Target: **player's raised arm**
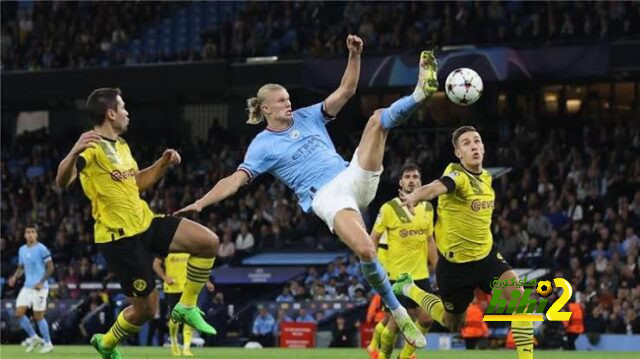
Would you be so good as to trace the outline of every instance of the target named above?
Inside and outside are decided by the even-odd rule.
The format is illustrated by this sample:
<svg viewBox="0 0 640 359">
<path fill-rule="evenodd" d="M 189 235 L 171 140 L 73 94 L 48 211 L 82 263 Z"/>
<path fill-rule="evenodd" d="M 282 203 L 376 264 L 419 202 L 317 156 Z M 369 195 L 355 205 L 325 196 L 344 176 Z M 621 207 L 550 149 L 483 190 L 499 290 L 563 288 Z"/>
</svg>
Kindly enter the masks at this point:
<svg viewBox="0 0 640 359">
<path fill-rule="evenodd" d="M 422 201 L 428 201 L 448 192 L 449 190 L 447 186 L 443 183 L 441 179 L 438 179 L 413 191 L 413 192 L 407 195 L 403 198 L 403 202 L 407 207 L 411 213 L 415 213 L 413 209 L 416 204 Z"/>
<path fill-rule="evenodd" d="M 138 172 L 135 177 L 138 188 L 142 191 L 156 183 L 166 172 L 169 167 L 173 165 L 181 163 L 181 158 L 178 152 L 173 149 L 168 149 L 163 152 L 162 157 L 157 160 L 153 165 Z"/>
<path fill-rule="evenodd" d="M 239 188 L 246 184 L 249 180 L 248 174 L 242 170 L 238 170 L 232 174 L 218 181 L 212 189 L 206 194 L 204 196 L 193 203 L 175 212 L 174 215 L 178 215 L 193 212 L 199 212 L 204 208 L 212 204 L 217 203 L 235 194 Z"/>
<path fill-rule="evenodd" d="M 363 48 L 363 43 L 362 39 L 355 35 L 348 35 L 346 41 L 346 45 L 349 51 L 348 62 L 339 87 L 324 100 L 324 108 L 328 115 L 332 116 L 336 116 L 338 112 L 342 109 L 349 99 L 355 94 L 359 80 L 360 72 L 361 53 Z"/>
<path fill-rule="evenodd" d="M 98 143 L 100 136 L 95 131 L 91 130 L 82 134 L 67 156 L 60 162 L 56 176 L 56 185 L 61 188 L 65 188 L 74 181 L 77 176 L 76 164 L 82 152 L 86 149 Z"/>
</svg>

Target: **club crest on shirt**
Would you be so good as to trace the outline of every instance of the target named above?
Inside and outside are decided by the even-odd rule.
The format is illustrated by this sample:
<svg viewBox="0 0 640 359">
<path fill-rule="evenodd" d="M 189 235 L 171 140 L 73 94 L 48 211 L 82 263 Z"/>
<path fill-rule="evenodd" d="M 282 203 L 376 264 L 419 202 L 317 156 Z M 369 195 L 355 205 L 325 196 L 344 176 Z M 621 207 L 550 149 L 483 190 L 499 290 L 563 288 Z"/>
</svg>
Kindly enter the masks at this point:
<svg viewBox="0 0 640 359">
<path fill-rule="evenodd" d="M 142 279 L 138 278 L 133 281 L 133 286 L 137 292 L 138 291 L 141 292 L 145 290 L 147 286 L 146 282 Z"/>
<path fill-rule="evenodd" d="M 300 131 L 296 129 L 294 129 L 289 135 L 290 138 L 296 140 L 294 139 L 298 139 L 300 136 Z"/>
</svg>

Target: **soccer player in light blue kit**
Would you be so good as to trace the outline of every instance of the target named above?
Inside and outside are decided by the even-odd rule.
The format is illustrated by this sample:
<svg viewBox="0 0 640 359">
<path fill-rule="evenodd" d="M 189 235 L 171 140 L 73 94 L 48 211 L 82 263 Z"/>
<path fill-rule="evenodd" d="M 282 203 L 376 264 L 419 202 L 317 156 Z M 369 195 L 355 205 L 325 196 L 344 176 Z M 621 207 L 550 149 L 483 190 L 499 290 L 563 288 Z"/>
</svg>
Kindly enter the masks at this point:
<svg viewBox="0 0 640 359">
<path fill-rule="evenodd" d="M 49 333 L 49 326 L 45 318 L 46 304 L 49 289 L 47 280 L 53 272 L 54 268 L 50 253 L 47 247 L 37 241 L 37 228 L 35 224 L 30 224 L 25 227 L 25 234 L 26 244 L 19 247 L 19 265 L 14 275 L 9 278 L 8 284 L 13 287 L 19 277 L 25 274 L 26 278 L 23 287 L 20 291 L 16 301 L 16 310 L 15 314 L 19 321 L 22 329 L 27 333 L 28 337 L 25 343 L 27 347 L 26 351 L 30 352 L 38 345 L 42 345 L 39 353 L 47 353 L 53 351 L 53 347 Z M 35 332 L 30 321 L 25 314 L 28 307 L 33 309 L 33 317 L 43 338 L 39 337 Z"/>
<path fill-rule="evenodd" d="M 307 212 L 313 210 L 355 253 L 359 257 L 363 274 L 371 286 L 380 294 L 400 328 L 407 342 L 417 347 L 424 347 L 427 341 L 394 295 L 385 271 L 376 258 L 376 250 L 367 232 L 359 208 L 365 208 L 374 198 L 380 178 L 386 138 L 390 129 L 403 123 L 418 106 L 429 98 L 437 89 L 437 65 L 432 51 L 423 51 L 420 59 L 418 83 L 413 93 L 396 101 L 388 108 L 376 110 L 367 123 L 358 146 L 351 161 L 347 162 L 337 153 L 325 127 L 355 93 L 360 73 L 360 58 L 363 45 L 362 40 L 354 35 L 349 35 L 346 41 L 349 54 L 347 66 L 339 87 L 320 103 L 292 111 L 289 95 L 285 88 L 276 84 L 264 84 L 258 91 L 257 96 L 248 100 L 249 123 L 257 124 L 266 119 L 267 127 L 253 139 L 247 151 L 244 161 L 232 175 L 222 179 L 204 196 L 176 213 L 197 212 L 234 194 L 242 186 L 263 173 L 270 173 L 296 192 L 301 207 Z"/>
</svg>

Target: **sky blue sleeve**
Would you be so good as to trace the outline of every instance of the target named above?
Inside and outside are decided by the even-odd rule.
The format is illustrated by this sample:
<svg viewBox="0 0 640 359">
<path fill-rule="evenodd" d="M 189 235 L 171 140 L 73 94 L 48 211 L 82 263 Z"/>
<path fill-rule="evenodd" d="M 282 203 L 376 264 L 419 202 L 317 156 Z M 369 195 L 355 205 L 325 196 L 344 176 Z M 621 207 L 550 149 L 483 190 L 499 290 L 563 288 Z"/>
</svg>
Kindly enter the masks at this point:
<svg viewBox="0 0 640 359">
<path fill-rule="evenodd" d="M 260 139 L 257 138 L 252 141 L 247 150 L 243 163 L 239 165 L 238 170 L 245 172 L 249 177 L 249 182 L 260 175 L 269 171 L 273 164 L 272 157 L 268 148 L 268 143 Z"/>
<path fill-rule="evenodd" d="M 22 248 L 19 249 L 18 257 L 18 261 L 19 265 L 24 266 L 24 263 L 22 257 Z"/>
<path fill-rule="evenodd" d="M 43 245 L 41 245 L 40 250 L 40 255 L 44 262 L 47 262 L 51 260 L 51 254 L 47 247 Z"/>
<path fill-rule="evenodd" d="M 310 106 L 301 108 L 293 112 L 295 117 L 303 120 L 304 121 L 313 121 L 316 125 L 320 126 L 324 126 L 335 118 L 328 114 L 324 109 L 324 102 L 320 102 Z"/>
</svg>

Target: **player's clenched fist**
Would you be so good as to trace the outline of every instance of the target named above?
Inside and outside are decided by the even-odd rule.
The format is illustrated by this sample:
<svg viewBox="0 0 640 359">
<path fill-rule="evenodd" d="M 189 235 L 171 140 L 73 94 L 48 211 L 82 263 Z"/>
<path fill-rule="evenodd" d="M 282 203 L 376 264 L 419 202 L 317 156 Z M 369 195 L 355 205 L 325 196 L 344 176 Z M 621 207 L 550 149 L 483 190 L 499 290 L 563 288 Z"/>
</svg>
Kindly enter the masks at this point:
<svg viewBox="0 0 640 359">
<path fill-rule="evenodd" d="M 362 52 L 363 46 L 363 40 L 359 37 L 355 35 L 348 35 L 346 40 L 346 44 L 348 49 L 350 53 L 356 54 L 360 54 Z"/>
<path fill-rule="evenodd" d="M 95 131 L 91 130 L 83 133 L 73 147 L 71 151 L 72 154 L 77 155 L 81 153 L 86 149 L 96 144 L 100 141 L 101 137 Z"/>
<path fill-rule="evenodd" d="M 168 149 L 166 150 L 165 150 L 162 157 L 165 162 L 166 163 L 172 165 L 181 163 L 181 158 L 179 154 L 176 150 L 172 149 Z"/>
</svg>

